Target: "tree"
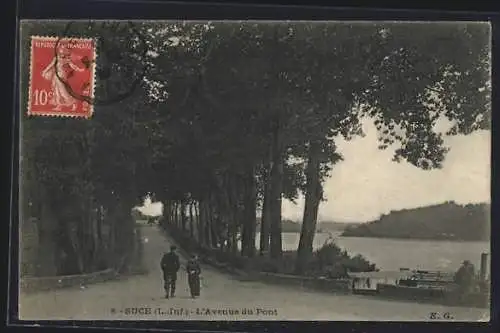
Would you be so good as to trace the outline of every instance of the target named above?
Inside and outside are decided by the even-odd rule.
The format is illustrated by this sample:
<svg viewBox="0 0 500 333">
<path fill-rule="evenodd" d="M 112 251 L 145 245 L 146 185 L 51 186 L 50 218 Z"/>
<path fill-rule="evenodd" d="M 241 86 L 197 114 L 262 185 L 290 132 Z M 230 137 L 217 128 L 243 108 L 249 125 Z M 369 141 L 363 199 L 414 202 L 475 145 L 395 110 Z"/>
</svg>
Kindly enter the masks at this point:
<svg viewBox="0 0 500 333">
<path fill-rule="evenodd" d="M 380 132 L 381 150 L 396 142 L 401 144 L 395 155 L 396 160 L 403 159 L 424 169 L 440 167 L 448 148 L 443 146 L 442 134 L 434 131 L 434 124 L 443 114 L 451 120 L 458 116 L 455 125 L 449 133 L 469 133 L 475 129 L 488 128 L 489 98 L 488 91 L 488 27 L 484 25 L 447 25 L 436 29 L 431 25 L 386 24 L 372 27 L 367 31 L 355 32 L 355 25 L 348 28 L 356 37 L 349 40 L 342 39 L 342 28 L 335 29 L 338 49 L 329 59 L 339 66 L 331 73 L 326 66 L 321 66 L 322 71 L 315 74 L 324 76 L 329 73 L 335 78 L 325 90 L 333 93 L 333 101 L 342 101 L 341 111 L 359 105 L 362 112 L 355 114 L 343 113 L 335 110 L 337 123 L 329 124 L 329 131 L 358 133 L 359 116 L 376 117 L 375 123 Z M 313 158 L 317 154 L 320 140 L 310 144 L 308 170 L 311 166 L 316 170 L 308 173 L 308 187 L 301 240 L 298 252 L 297 271 L 301 271 L 307 258 L 311 255 L 318 200 L 308 198 L 319 197 L 320 188 L 318 184 L 319 162 Z M 328 81 L 314 78 L 310 81 L 329 85 Z M 320 137 L 325 137 L 325 128 L 320 127 Z M 355 63 L 364 64 L 365 68 L 361 70 Z M 328 111 L 328 104 L 321 107 Z M 350 53 L 350 62 L 345 63 Z M 315 89 L 309 89 L 318 96 Z M 339 159 L 335 157 L 330 162 L 334 162 Z M 395 130 L 399 125 L 400 133 Z"/>
<path fill-rule="evenodd" d="M 236 253 L 238 237 L 241 233 L 243 255 L 252 256 L 254 252 L 257 207 L 262 207 L 261 248 L 275 258 L 281 257 L 281 203 L 283 197 L 294 199 L 302 190 L 306 201 L 296 268 L 300 272 L 311 255 L 319 204 L 323 198 L 322 184 L 329 171 L 342 157 L 336 149 L 335 140 L 362 134 L 359 125 L 364 116 L 373 118 L 380 133 L 381 149 L 395 145 L 395 157 L 425 169 L 440 167 L 447 150 L 443 145 L 443 133 L 435 133 L 435 123 L 444 116 L 456 122 L 449 135 L 488 128 L 490 102 L 488 26 L 479 24 L 419 25 L 412 24 L 304 23 L 257 24 L 253 23 L 184 23 L 100 24 L 90 22 L 72 24 L 68 30 L 58 23 L 26 26 L 22 39 L 23 47 L 28 50 L 29 35 L 70 30 L 72 35 L 97 37 L 101 52 L 97 62 L 99 81 L 94 102 L 97 111 L 91 123 L 65 119 L 23 119 L 24 142 L 21 169 L 24 179 L 23 210 L 38 207 L 48 231 L 60 240 L 59 246 L 79 265 L 72 271 L 93 270 L 101 242 L 93 211 L 102 205 L 116 221 L 129 221 L 113 225 L 118 248 L 112 251 L 119 258 L 130 258 L 135 248 L 130 210 L 145 192 L 152 191 L 166 204 L 166 222 L 180 227 L 185 221 L 187 203 L 200 206 L 199 217 L 203 236 L 200 241 Z M 124 83 L 129 92 L 120 94 L 120 82 Z M 23 54 L 23 65 L 28 63 L 28 54 Z M 26 91 L 27 74 L 25 70 L 23 84 Z M 115 103 L 103 103 L 107 98 Z"/>
<path fill-rule="evenodd" d="M 132 258 L 136 247 L 133 238 L 133 222 L 130 216 L 130 210 L 140 197 L 138 193 L 142 186 L 137 175 L 145 170 L 148 159 L 143 153 L 148 144 L 146 127 L 136 121 L 143 115 L 138 106 L 143 105 L 144 92 L 151 87 L 137 75 L 140 71 L 132 71 L 133 75 L 129 77 L 135 85 L 125 93 L 117 94 L 116 82 L 125 82 L 123 75 L 129 73 L 137 62 L 137 55 L 147 64 L 151 56 L 131 51 L 131 44 L 140 43 L 142 29 L 124 22 L 114 25 L 92 22 L 80 22 L 69 25 L 65 22 L 27 23 L 23 25 L 21 42 L 23 50 L 30 50 L 30 35 L 62 35 L 96 37 L 100 56 L 97 61 L 99 84 L 96 88 L 96 100 L 87 100 L 96 104 L 96 113 L 91 122 L 71 119 L 28 118 L 23 111 L 21 123 L 23 136 L 21 159 L 21 172 L 23 191 L 22 199 L 24 212 L 29 206 L 40 208 L 29 212 L 41 217 L 40 237 L 47 256 L 55 258 L 53 268 L 48 267 L 41 274 L 69 274 L 93 271 L 103 266 L 119 266 L 120 258 Z M 21 59 L 22 67 L 22 91 L 27 91 L 29 52 L 23 52 Z M 105 223 L 111 224 L 111 238 L 103 238 L 98 211 L 108 211 Z M 110 88 L 115 89 L 114 103 L 105 106 L 103 102 L 109 95 Z M 110 248 L 110 256 L 103 265 L 102 259 L 107 256 L 98 255 L 106 247 Z M 110 75 L 109 69 L 110 63 L 114 64 L 115 71 Z M 27 108 L 27 99 L 23 99 L 22 110 Z"/>
<path fill-rule="evenodd" d="M 261 249 L 267 246 L 267 225 L 274 225 L 272 255 L 280 256 L 280 200 L 285 188 L 298 177 L 283 177 L 290 156 L 308 160 L 305 219 L 303 224 L 304 230 L 299 251 L 301 260 L 310 255 L 323 179 L 331 165 L 341 159 L 332 140 L 340 135 L 349 138 L 360 133 L 359 123 L 362 117 L 374 117 L 380 131 L 381 149 L 394 142 L 401 145 L 395 155 L 423 168 L 438 167 L 446 151 L 440 134 L 433 131 L 437 111 L 442 115 L 444 109 L 432 102 L 436 97 L 428 91 L 437 90 L 452 97 L 443 99 L 450 106 L 445 113 L 460 118 L 458 126 L 463 133 L 486 126 L 488 104 L 487 57 L 484 25 L 449 25 L 439 29 L 423 25 L 387 24 L 372 25 L 347 23 L 334 25 L 324 24 L 295 24 L 261 25 L 247 23 L 216 25 L 206 35 L 197 55 L 188 56 L 188 66 L 177 73 L 188 73 L 177 82 L 184 82 L 175 99 L 176 84 L 171 83 L 171 101 L 183 114 L 181 124 L 188 124 L 180 132 L 189 133 L 190 146 L 197 142 L 198 151 L 211 152 L 202 157 L 206 181 L 214 192 L 224 191 L 221 180 L 228 172 L 233 178 L 241 172 L 238 165 L 251 164 L 259 170 L 263 208 Z M 472 98 L 450 93 L 448 87 L 461 87 L 463 93 L 466 84 L 484 82 L 478 89 L 482 93 Z M 467 97 L 470 112 L 461 111 L 460 115 L 450 107 Z M 471 49 L 481 50 L 467 60 L 448 50 L 458 50 L 468 55 Z M 464 115 L 476 112 L 481 121 L 474 123 Z M 227 224 L 235 215 L 223 208 Z M 461 68 L 463 75 L 450 75 L 452 68 Z M 479 111 L 471 111 L 471 104 L 484 107 Z M 471 70 L 471 64 L 476 61 L 483 65 Z M 243 157 L 239 152 L 248 150 L 253 153 Z M 237 51 L 241 57 L 233 57 Z M 438 50 L 437 58 L 433 53 Z"/>
</svg>

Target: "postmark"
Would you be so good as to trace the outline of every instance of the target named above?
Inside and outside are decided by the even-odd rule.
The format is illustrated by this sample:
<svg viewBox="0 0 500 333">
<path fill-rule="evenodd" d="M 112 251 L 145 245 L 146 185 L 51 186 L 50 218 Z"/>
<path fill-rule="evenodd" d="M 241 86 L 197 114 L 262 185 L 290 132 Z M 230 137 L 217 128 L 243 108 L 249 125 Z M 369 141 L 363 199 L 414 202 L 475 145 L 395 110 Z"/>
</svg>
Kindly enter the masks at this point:
<svg viewBox="0 0 500 333">
<path fill-rule="evenodd" d="M 94 96 L 82 95 L 72 89 L 72 85 L 65 85 L 69 92 L 78 99 L 86 102 L 95 106 L 104 106 L 119 102 L 132 95 L 143 79 L 148 69 L 146 58 L 148 49 L 147 43 L 138 26 L 132 22 L 126 21 L 116 21 L 112 22 L 102 21 L 71 21 L 66 24 L 65 29 L 61 33 L 61 42 L 70 36 L 77 36 L 83 33 L 87 36 L 91 36 L 96 42 L 95 47 L 99 57 L 94 59 L 94 65 L 96 76 L 96 87 Z"/>
<path fill-rule="evenodd" d="M 64 38 L 44 36 L 31 36 L 31 43 L 30 72 L 28 115 L 33 116 L 79 117 L 90 118 L 93 113 L 93 104 L 89 101 L 93 100 L 95 83 L 95 67 L 96 51 L 94 38 Z"/>
</svg>

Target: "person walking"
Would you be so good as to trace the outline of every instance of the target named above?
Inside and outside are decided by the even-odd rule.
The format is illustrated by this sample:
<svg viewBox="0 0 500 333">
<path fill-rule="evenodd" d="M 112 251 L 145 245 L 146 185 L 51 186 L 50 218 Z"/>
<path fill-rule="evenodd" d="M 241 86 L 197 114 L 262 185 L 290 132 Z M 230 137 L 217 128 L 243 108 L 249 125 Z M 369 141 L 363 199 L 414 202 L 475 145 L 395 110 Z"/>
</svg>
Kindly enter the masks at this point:
<svg viewBox="0 0 500 333">
<path fill-rule="evenodd" d="M 192 299 L 200 296 L 200 278 L 201 270 L 198 258 L 196 255 L 193 255 L 191 259 L 189 260 L 187 265 L 186 268 L 188 276 L 188 282 L 191 295 Z"/>
<path fill-rule="evenodd" d="M 177 273 L 180 267 L 180 263 L 179 258 L 176 252 L 176 246 L 170 246 L 170 252 L 164 254 L 161 260 L 161 268 L 163 273 L 165 296 L 167 298 L 171 297 L 175 297 L 176 283 L 177 277 Z"/>
</svg>

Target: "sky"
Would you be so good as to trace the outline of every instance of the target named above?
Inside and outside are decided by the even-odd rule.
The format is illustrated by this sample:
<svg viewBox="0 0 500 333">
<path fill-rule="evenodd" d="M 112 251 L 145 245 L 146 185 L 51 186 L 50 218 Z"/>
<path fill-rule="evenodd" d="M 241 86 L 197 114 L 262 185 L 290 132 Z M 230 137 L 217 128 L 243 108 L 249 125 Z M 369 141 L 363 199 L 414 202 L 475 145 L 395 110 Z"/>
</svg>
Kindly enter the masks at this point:
<svg viewBox="0 0 500 333">
<path fill-rule="evenodd" d="M 339 222 L 364 222 L 377 219 L 380 215 L 395 210 L 417 207 L 441 203 L 447 201 L 454 201 L 459 204 L 490 202 L 490 143 L 491 137 L 489 131 L 479 131 L 467 136 L 447 137 L 445 141 L 450 149 L 443 164 L 443 168 L 438 170 L 423 170 L 404 162 L 392 162 L 393 153 L 390 149 L 382 151 L 378 149 L 377 130 L 373 124 L 367 121 L 362 125 L 366 136 L 347 142 L 343 140 L 336 141 L 345 160 L 335 165 L 324 186 L 326 201 L 321 204 L 319 210 L 319 220 L 333 220 Z M 297 205 L 288 202 L 283 205 L 283 217 L 301 221 L 303 212 L 303 200 L 299 200 Z"/>
<path fill-rule="evenodd" d="M 450 148 L 442 169 L 429 171 L 420 169 L 405 162 L 392 162 L 393 153 L 390 148 L 386 150 L 378 150 L 377 131 L 372 122 L 366 120 L 362 125 L 366 136 L 354 139 L 348 142 L 341 140 L 335 141 L 345 160 L 335 165 L 324 185 L 326 201 L 319 206 L 319 221 L 353 222 L 357 223 L 375 220 L 382 214 L 395 210 L 437 204 L 447 201 L 454 201 L 459 204 L 490 202 L 490 147 L 491 133 L 487 131 L 479 131 L 467 136 L 447 137 L 445 142 Z M 285 200 L 282 207 L 283 218 L 301 221 L 303 212 L 304 202 L 301 197 L 296 204 Z M 143 213 L 155 215 L 161 214 L 162 204 L 147 201 L 142 208 Z"/>
</svg>

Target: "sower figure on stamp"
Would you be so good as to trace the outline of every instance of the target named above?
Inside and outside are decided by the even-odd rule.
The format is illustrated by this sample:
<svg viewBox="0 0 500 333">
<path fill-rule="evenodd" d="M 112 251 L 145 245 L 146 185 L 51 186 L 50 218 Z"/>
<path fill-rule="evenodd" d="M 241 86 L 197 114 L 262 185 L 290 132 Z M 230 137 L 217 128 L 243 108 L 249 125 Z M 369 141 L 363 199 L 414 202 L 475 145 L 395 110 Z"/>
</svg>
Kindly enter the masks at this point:
<svg viewBox="0 0 500 333">
<path fill-rule="evenodd" d="M 190 290 L 191 296 L 193 298 L 200 296 L 200 279 L 201 269 L 199 263 L 198 258 L 195 254 L 189 261 L 186 267 L 186 268 L 188 275 L 188 282 Z"/>
<path fill-rule="evenodd" d="M 72 70 L 80 72 L 84 71 L 84 69 L 80 68 L 73 63 L 71 59 L 71 53 L 69 49 L 65 47 L 58 48 L 57 54 L 46 68 L 42 72 L 42 77 L 52 82 L 51 85 L 53 96 L 49 102 L 54 106 L 54 110 L 60 111 L 62 107 L 71 107 L 72 111 L 76 110 L 76 100 L 68 91 L 63 80 L 67 80 L 69 77 L 69 72 Z"/>
<path fill-rule="evenodd" d="M 180 263 L 178 255 L 175 253 L 176 249 L 175 245 L 170 247 L 170 252 L 164 254 L 161 260 L 161 266 L 163 273 L 164 285 L 165 293 L 166 293 L 165 297 L 167 298 L 171 297 L 175 297 L 176 282 L 177 278 L 177 273 L 180 267 Z"/>
</svg>

